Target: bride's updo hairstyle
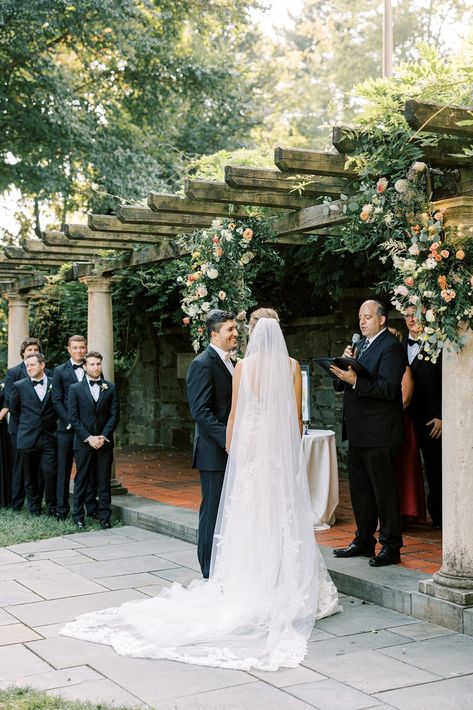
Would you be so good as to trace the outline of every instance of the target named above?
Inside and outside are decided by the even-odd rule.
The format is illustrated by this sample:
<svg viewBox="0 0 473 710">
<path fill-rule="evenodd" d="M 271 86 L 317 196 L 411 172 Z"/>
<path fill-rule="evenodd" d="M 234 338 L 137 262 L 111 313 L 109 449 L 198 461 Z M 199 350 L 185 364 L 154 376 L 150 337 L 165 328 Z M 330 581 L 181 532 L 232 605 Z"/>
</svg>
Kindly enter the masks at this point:
<svg viewBox="0 0 473 710">
<path fill-rule="evenodd" d="M 249 324 L 249 334 L 251 334 L 258 321 L 262 318 L 274 319 L 279 322 L 279 317 L 277 313 L 274 309 L 268 308 L 259 308 L 252 313 L 250 317 Z"/>
</svg>

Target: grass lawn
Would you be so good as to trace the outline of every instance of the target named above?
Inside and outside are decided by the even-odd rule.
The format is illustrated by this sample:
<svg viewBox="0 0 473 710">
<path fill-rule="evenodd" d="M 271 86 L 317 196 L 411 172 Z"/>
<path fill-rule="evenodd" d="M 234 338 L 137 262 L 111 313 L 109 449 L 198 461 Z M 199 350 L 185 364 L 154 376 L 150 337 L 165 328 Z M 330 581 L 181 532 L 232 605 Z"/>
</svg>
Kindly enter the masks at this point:
<svg viewBox="0 0 473 710">
<path fill-rule="evenodd" d="M 111 710 L 112 706 L 104 704 L 77 702 L 56 697 L 52 697 L 43 693 L 27 688 L 12 688 L 4 691 L 0 691 L 0 706 L 1 710 Z M 126 710 L 125 706 L 119 706 L 114 705 L 112 710 L 122 710 Z"/>
<path fill-rule="evenodd" d="M 83 532 L 78 530 L 74 522 L 70 519 L 63 521 L 59 521 L 52 517 L 46 515 L 38 516 L 33 516 L 26 512 L 16 512 L 9 509 L 0 509 L 0 547 L 3 547 L 19 543 L 27 542 L 60 536 L 70 533 Z M 84 532 L 95 530 L 100 530 L 99 522 L 88 518 Z M 122 524 L 120 523 L 114 523 L 114 526 Z M 0 703 L 0 708 L 3 710 L 3 706 Z"/>
</svg>

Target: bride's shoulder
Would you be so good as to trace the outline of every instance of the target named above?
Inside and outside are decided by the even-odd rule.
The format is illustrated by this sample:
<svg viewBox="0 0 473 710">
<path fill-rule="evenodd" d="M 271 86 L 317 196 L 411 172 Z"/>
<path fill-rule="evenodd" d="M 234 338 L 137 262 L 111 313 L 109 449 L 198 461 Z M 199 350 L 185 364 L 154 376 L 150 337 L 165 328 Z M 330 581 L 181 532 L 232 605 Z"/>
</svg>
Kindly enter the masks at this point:
<svg viewBox="0 0 473 710">
<path fill-rule="evenodd" d="M 297 360 L 291 357 L 289 357 L 290 364 L 292 371 L 296 371 L 300 368 L 299 363 Z"/>
</svg>

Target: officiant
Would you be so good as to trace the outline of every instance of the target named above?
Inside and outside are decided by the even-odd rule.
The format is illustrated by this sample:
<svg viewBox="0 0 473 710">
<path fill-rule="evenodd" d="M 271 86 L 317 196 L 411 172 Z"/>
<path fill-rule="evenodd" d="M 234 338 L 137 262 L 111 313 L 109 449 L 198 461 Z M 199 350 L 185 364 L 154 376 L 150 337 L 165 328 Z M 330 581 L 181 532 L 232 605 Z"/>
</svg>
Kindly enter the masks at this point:
<svg viewBox="0 0 473 710">
<path fill-rule="evenodd" d="M 341 558 L 363 556 L 371 558 L 369 564 L 375 567 L 393 564 L 400 562 L 400 550 L 402 546 L 401 524 L 396 474 L 394 460 L 402 442 L 403 432 L 401 382 L 407 362 L 405 351 L 401 343 L 387 330 L 387 310 L 382 302 L 375 300 L 366 300 L 361 306 L 359 312 L 359 325 L 363 337 L 354 353 L 349 346 L 344 353 L 345 358 L 355 356 L 371 375 L 371 379 L 357 374 L 350 366 L 347 371 L 332 365 L 331 370 L 338 378 L 334 383 L 335 390 L 344 393 L 343 418 L 343 438 L 348 440 L 348 459 L 347 464 L 350 492 L 357 529 L 354 540 L 347 547 L 334 550 L 334 556 Z M 379 519 L 380 528 L 379 539 L 383 549 L 375 556 L 375 534 Z"/>
</svg>

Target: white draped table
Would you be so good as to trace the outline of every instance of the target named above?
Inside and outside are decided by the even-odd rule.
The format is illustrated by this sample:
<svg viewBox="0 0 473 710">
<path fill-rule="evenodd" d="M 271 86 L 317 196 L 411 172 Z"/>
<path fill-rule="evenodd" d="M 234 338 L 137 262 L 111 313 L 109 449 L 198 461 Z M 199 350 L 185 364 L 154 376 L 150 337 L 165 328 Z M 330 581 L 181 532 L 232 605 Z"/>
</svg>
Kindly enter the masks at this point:
<svg viewBox="0 0 473 710">
<path fill-rule="evenodd" d="M 302 439 L 302 447 L 307 467 L 307 473 L 310 492 L 312 509 L 316 520 L 314 524 L 314 529 L 326 529 L 335 522 L 335 510 L 339 500 L 339 489 L 337 457 L 335 432 L 328 430 L 309 429 Z"/>
</svg>

